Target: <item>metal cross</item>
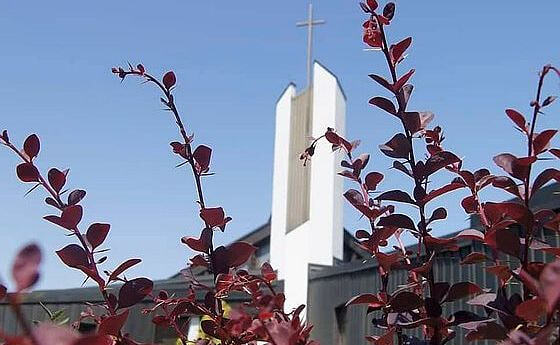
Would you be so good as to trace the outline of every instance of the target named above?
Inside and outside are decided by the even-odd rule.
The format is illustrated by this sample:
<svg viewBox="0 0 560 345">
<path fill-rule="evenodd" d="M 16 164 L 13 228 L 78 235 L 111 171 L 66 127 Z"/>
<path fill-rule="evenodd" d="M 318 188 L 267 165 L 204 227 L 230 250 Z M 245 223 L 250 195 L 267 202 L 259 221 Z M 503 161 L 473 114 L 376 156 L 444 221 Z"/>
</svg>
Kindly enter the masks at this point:
<svg viewBox="0 0 560 345">
<path fill-rule="evenodd" d="M 310 87 L 312 83 L 312 51 L 313 29 L 313 25 L 319 25 L 327 23 L 323 20 L 313 20 L 313 7 L 312 3 L 309 3 L 308 12 L 308 17 L 307 21 L 304 21 L 296 23 L 296 27 L 303 27 L 307 26 L 307 82 L 307 86 Z"/>
</svg>

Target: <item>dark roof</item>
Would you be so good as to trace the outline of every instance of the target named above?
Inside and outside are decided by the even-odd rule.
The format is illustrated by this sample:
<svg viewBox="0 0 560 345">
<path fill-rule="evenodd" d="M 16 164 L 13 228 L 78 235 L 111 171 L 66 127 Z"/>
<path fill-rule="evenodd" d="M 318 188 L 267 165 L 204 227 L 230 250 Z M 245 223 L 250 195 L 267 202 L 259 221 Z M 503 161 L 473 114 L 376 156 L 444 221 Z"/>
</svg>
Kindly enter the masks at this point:
<svg viewBox="0 0 560 345">
<path fill-rule="evenodd" d="M 271 218 L 269 217 L 268 221 L 245 235 L 232 242 L 242 241 L 255 245 L 265 240 L 270 239 L 271 225 Z M 358 245 L 358 242 L 352 234 L 346 229 L 344 229 L 344 238 L 343 236 L 344 245 L 350 249 L 358 258 L 363 259 L 370 257 L 368 253 Z M 176 274 L 170 277 L 170 279 L 176 279 L 182 276 L 180 273 L 176 273 Z"/>
<path fill-rule="evenodd" d="M 103 299 L 97 287 L 85 287 L 78 288 L 51 290 L 44 290 L 34 291 L 25 295 L 22 304 L 35 304 L 40 302 L 46 304 L 85 303 L 83 302 L 95 303 L 102 302 Z M 182 295 L 187 291 L 187 281 L 181 277 L 180 278 L 159 280 L 155 281 L 153 290 L 157 293 L 161 290 L 166 290 L 169 294 Z M 227 299 L 231 301 L 242 300 L 247 300 L 248 297 L 242 293 L 232 293 Z M 196 277 L 198 281 L 208 286 L 213 286 L 213 277 L 209 276 Z M 272 282 L 276 292 L 283 292 L 283 281 Z M 205 292 L 201 290 L 196 292 L 198 300 L 203 300 Z M 117 294 L 121 284 L 114 284 L 111 289 L 113 293 Z M 8 300 L 2 300 L 0 304 L 8 304 Z M 148 298 L 146 302 L 150 301 Z"/>
</svg>

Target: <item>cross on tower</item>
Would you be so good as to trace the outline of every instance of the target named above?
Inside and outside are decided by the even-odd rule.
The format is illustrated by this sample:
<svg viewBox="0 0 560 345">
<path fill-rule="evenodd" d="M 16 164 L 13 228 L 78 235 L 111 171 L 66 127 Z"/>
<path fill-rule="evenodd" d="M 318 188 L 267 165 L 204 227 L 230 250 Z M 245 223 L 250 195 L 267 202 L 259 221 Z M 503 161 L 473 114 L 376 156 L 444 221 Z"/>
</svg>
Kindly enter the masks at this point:
<svg viewBox="0 0 560 345">
<path fill-rule="evenodd" d="M 307 57 L 307 86 L 310 87 L 312 82 L 312 50 L 313 30 L 313 26 L 327 23 L 323 20 L 313 20 L 313 7 L 312 3 L 309 3 L 308 12 L 308 20 L 296 23 L 296 27 L 303 27 L 307 26 Z"/>
</svg>

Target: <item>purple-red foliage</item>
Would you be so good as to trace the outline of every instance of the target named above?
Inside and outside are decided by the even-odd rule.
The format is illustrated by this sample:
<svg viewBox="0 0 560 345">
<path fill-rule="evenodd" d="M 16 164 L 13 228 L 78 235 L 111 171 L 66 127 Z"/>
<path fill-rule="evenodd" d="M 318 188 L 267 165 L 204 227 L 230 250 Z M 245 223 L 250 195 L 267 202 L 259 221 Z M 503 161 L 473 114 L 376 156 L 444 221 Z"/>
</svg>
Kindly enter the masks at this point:
<svg viewBox="0 0 560 345">
<path fill-rule="evenodd" d="M 167 72 L 160 81 L 146 72 L 144 65 L 129 65 L 129 69 L 113 68 L 113 72 L 123 79 L 128 76 L 137 76 L 157 86 L 163 95 L 161 101 L 172 114 L 180 132 L 181 141 L 171 142 L 173 152 L 184 160 L 180 164 L 190 166 L 196 188 L 202 228 L 199 237 L 184 237 L 180 240 L 196 253 L 191 259 L 191 268 L 202 267 L 214 277 L 213 285 L 203 285 L 195 275 L 189 275 L 183 296 L 171 296 L 165 291 L 154 292 L 154 282 L 144 277 L 130 279 L 125 276 L 126 271 L 142 261 L 137 258 L 126 260 L 113 270 L 101 270 L 100 266 L 107 258 L 104 254 L 107 250 L 101 249 L 111 229 L 110 224 L 92 223 L 83 233 L 81 223 L 85 209 L 79 204 L 86 194 L 84 190 L 77 189 L 68 193 L 67 201 L 63 199 L 69 171 L 51 168 L 45 179 L 34 162 L 40 151 L 40 140 L 34 133 L 26 139 L 21 151 L 11 142 L 6 130 L 1 133 L 0 142 L 19 156 L 23 162 L 15 168 L 17 175 L 22 182 L 34 184 L 31 191 L 41 186 L 49 195 L 44 201 L 56 210 L 56 214 L 44 216 L 44 219 L 66 230 L 77 241 L 55 251 L 62 263 L 71 268 L 79 270 L 96 283 L 104 301 L 100 306 L 103 312 L 95 312 L 91 307 L 81 314 L 80 319 L 92 319 L 97 325 L 97 334 L 89 337 L 79 336 L 74 329 L 46 324 L 33 328 L 20 312 L 21 292 L 33 286 L 38 279 L 41 254 L 37 245 L 31 244 L 22 249 L 15 260 L 12 272 L 17 291 L 8 294 L 6 288 L 0 285 L 0 298 L 8 298 L 24 331 L 21 335 L 0 334 L 0 339 L 11 345 L 108 345 L 112 344 L 135 345 L 134 336 L 123 332 L 131 308 L 147 298 L 154 302 L 151 308 L 143 310 L 143 314 L 152 314 L 152 321 L 159 327 L 172 328 L 183 344 L 192 343 L 203 345 L 214 343 L 237 345 L 260 341 L 278 345 L 309 345 L 315 343 L 308 339 L 312 328 L 300 316 L 305 306 L 289 311 L 284 310 L 285 295 L 274 290 L 275 272 L 268 262 L 262 265 L 260 272 L 250 272 L 243 267 L 254 254 L 256 247 L 246 242 L 235 242 L 227 246 L 214 246 L 214 232 L 224 232 L 232 218 L 227 216 L 223 208 L 207 206 L 203 191 L 203 180 L 210 174 L 212 148 L 201 144 L 193 150 L 194 135 L 188 135 L 174 100 L 173 89 L 177 81 L 174 71 Z M 185 321 L 194 316 L 202 318 L 201 327 L 208 339 L 189 339 Z M 225 311 L 224 302 L 233 291 L 247 294 L 248 302 L 234 308 L 228 315 Z M 203 301 L 196 299 L 197 292 L 204 295 Z"/>
<path fill-rule="evenodd" d="M 369 17 L 364 24 L 363 43 L 383 53 L 390 75 L 388 79 L 378 74 L 369 74 L 370 78 L 388 92 L 390 97 L 375 96 L 369 100 L 370 104 L 394 117 L 403 128 L 378 148 L 381 152 L 394 160 L 393 166 L 411 180 L 413 187 L 409 190 L 377 190 L 384 177 L 380 172 L 363 173 L 370 158 L 367 153 L 354 158 L 354 146 L 330 127 L 321 138 L 316 138 L 301 156 L 305 164 L 313 155 L 318 141 L 324 138 L 333 145 L 333 150 L 343 149 L 348 158 L 340 163 L 344 170 L 339 174 L 356 183 L 357 188 L 346 191 L 343 196 L 369 222 L 370 230 L 356 230 L 356 237 L 364 248 L 379 262 L 378 269 L 382 284 L 378 292 L 359 295 L 348 301 L 347 306 L 361 304 L 368 305 L 368 312 L 381 311 L 381 318 L 374 318 L 374 324 L 384 330 L 384 335 L 365 337 L 372 344 L 425 344 L 438 345 L 453 342 L 456 326 L 467 330 L 467 340 L 497 340 L 507 344 L 550 344 L 559 342 L 558 330 L 551 341 L 552 327 L 560 322 L 558 303 L 560 299 L 560 260 L 547 265 L 530 261 L 530 252 L 536 250 L 560 256 L 560 248 L 554 248 L 535 237 L 544 229 L 560 232 L 560 215 L 549 209 L 533 210 L 530 206 L 532 198 L 539 189 L 552 180 L 560 181 L 560 171 L 549 167 L 532 180 L 533 165 L 552 159 L 545 154 L 560 158 L 560 149 L 551 148 L 551 141 L 557 133 L 556 129 L 537 130 L 536 123 L 544 107 L 549 106 L 557 97 L 541 97 L 544 78 L 551 72 L 560 73 L 554 66 L 546 65 L 540 71 L 536 98 L 531 102 L 532 116 L 529 121 L 517 110 L 507 108 L 506 113 L 527 142 L 527 152 L 518 157 L 510 153 L 498 154 L 493 160 L 508 176 L 495 176 L 486 167 L 472 172 L 463 167 L 463 160 L 442 145 L 445 138 L 441 126 L 428 127 L 435 116 L 430 112 L 407 110 L 413 87 L 410 80 L 416 70 L 410 69 L 400 76 L 399 69 L 413 40 L 410 36 L 390 45 L 385 31 L 395 16 L 395 3 L 389 2 L 380 14 L 376 0 L 370 0 L 359 5 Z M 481 242 L 493 254 L 471 253 L 459 264 L 464 265 L 485 263 L 488 272 L 497 276 L 501 283 L 497 291 L 491 293 L 471 282 L 458 282 L 452 285 L 435 280 L 433 261 L 438 252 L 458 250 L 461 238 Z M 479 230 L 466 230 L 451 238 L 437 238 L 431 235 L 431 223 L 447 218 L 447 208 L 432 205 L 435 198 L 459 189 L 467 189 L 469 194 L 460 204 L 466 213 L 479 217 L 483 227 Z M 445 303 L 475 297 L 467 303 L 487 307 L 486 315 L 478 315 L 469 311 L 459 311 L 451 315 L 444 315 Z M 480 199 L 479 192 L 489 186 L 505 190 L 517 198 L 508 202 L 485 202 Z M 408 269 L 408 278 L 394 291 L 388 290 L 390 272 L 396 268 Z M 406 231 L 418 240 L 417 251 L 413 253 L 402 245 L 401 236 Z M 441 171 L 452 173 L 452 181 L 442 186 L 437 186 L 430 177 Z M 417 215 L 398 213 L 399 206 L 392 203 L 412 204 L 418 210 Z M 418 327 L 422 328 L 423 340 L 405 335 L 402 331 Z M 510 292 L 506 287 L 512 281 L 523 286 L 523 296 Z M 382 251 L 392 237 L 399 243 L 392 252 Z M 425 142 L 425 154 L 418 153 L 419 141 Z M 523 231 L 515 233 L 515 225 Z M 506 257 L 512 264 L 506 264 Z"/>
<path fill-rule="evenodd" d="M 529 119 L 515 109 L 507 109 L 506 114 L 526 141 L 527 151 L 517 156 L 511 153 L 497 154 L 493 160 L 507 175 L 497 176 L 485 168 L 472 171 L 463 168 L 463 160 L 442 145 L 445 139 L 441 126 L 429 127 L 434 116 L 431 112 L 407 110 L 413 87 L 410 82 L 416 69 L 398 71 L 413 41 L 411 36 L 390 44 L 385 31 L 394 18 L 396 7 L 391 1 L 380 10 L 376 0 L 369 0 L 359 5 L 368 16 L 363 25 L 363 42 L 384 54 L 390 78 L 375 73 L 368 76 L 389 93 L 389 97 L 375 96 L 368 101 L 373 107 L 389 113 L 403 128 L 378 147 L 381 152 L 394 160 L 392 166 L 412 181 L 412 189 L 378 190 L 385 174 L 373 171 L 365 173 L 370 154 L 353 155 L 361 141 L 348 141 L 330 127 L 321 137 L 314 140 L 301 156 L 305 164 L 315 153 L 316 145 L 324 138 L 335 150 L 346 153 L 340 175 L 354 182 L 357 187 L 344 192 L 344 197 L 369 223 L 370 230 L 360 229 L 355 234 L 361 246 L 377 260 L 382 283 L 378 291 L 357 296 L 348 301 L 347 306 L 367 304 L 368 312 L 380 311 L 381 317 L 374 318 L 374 324 L 385 330 L 382 336 L 366 336 L 367 341 L 377 345 L 406 344 L 442 345 L 453 342 L 456 326 L 467 330 L 466 340 L 494 340 L 513 345 L 529 344 L 540 345 L 558 342 L 560 287 L 560 261 L 547 264 L 530 260 L 532 250 L 560 256 L 560 250 L 540 241 L 536 236 L 543 228 L 560 232 L 560 216 L 550 209 L 531 209 L 531 201 L 538 190 L 552 180 L 560 181 L 560 171 L 554 168 L 545 169 L 535 177 L 534 164 L 560 157 L 560 149 L 550 147 L 557 129 L 537 130 L 536 123 L 544 108 L 554 103 L 555 97 L 541 95 L 545 76 L 560 71 L 549 64 L 540 70 L 536 97 L 531 103 L 532 113 Z M 32 133 L 18 149 L 5 130 L 0 134 L 0 142 L 21 158 L 15 172 L 21 181 L 46 190 L 45 203 L 55 209 L 55 214 L 43 218 L 65 230 L 76 240 L 55 252 L 63 264 L 83 272 L 86 278 L 95 282 L 104 300 L 101 314 L 89 308 L 80 317 L 92 319 L 98 326 L 96 335 L 81 336 L 72 328 L 46 323 L 33 327 L 22 315 L 20 305 L 23 293 L 37 282 L 42 254 L 36 244 L 30 244 L 20 250 L 12 265 L 13 293 L 0 284 L 0 299 L 8 299 L 24 333 L 19 335 L 0 334 L 0 338 L 8 345 L 86 345 L 136 344 L 133 336 L 122 331 L 133 306 L 148 297 L 155 305 L 145 311 L 156 325 L 173 329 L 183 344 L 242 344 L 260 341 L 275 345 L 309 345 L 311 327 L 300 318 L 304 305 L 292 311 L 284 311 L 285 295 L 274 290 L 275 270 L 266 262 L 259 272 L 250 272 L 243 267 L 257 248 L 245 242 L 235 242 L 227 246 L 214 247 L 214 234 L 224 231 L 231 220 L 222 207 L 207 205 L 203 191 L 203 179 L 210 176 L 212 149 L 204 144 L 193 149 L 194 135 L 188 135 L 176 105 L 173 92 L 178 79 L 173 71 L 167 72 L 160 80 L 148 73 L 143 65 L 126 67 L 111 69 L 121 80 L 133 75 L 156 86 L 162 94 L 161 101 L 173 116 L 180 133 L 180 141 L 171 142 L 172 150 L 191 170 L 196 188 L 202 228 L 198 237 L 182 237 L 181 242 L 197 253 L 190 259 L 192 268 L 200 267 L 214 276 L 213 285 L 203 285 L 193 274 L 183 296 L 171 296 L 165 291 L 153 291 L 153 281 L 144 277 L 128 279 L 125 272 L 142 261 L 136 258 L 127 260 L 111 271 L 99 268 L 105 260 L 103 245 L 110 231 L 110 224 L 94 223 L 86 227 L 81 224 L 84 211 L 80 203 L 86 195 L 85 190 L 66 190 L 69 170 L 50 169 L 45 178 L 35 161 L 41 150 L 40 138 Z M 473 251 L 459 265 L 485 264 L 486 271 L 497 276 L 501 284 L 494 293 L 471 282 L 440 282 L 435 279 L 433 261 L 440 251 L 458 250 L 458 242 L 464 239 L 480 242 L 489 249 L 490 255 Z M 459 189 L 467 190 L 469 195 L 459 203 L 466 213 L 480 218 L 482 228 L 466 230 L 451 238 L 438 238 L 431 235 L 431 223 L 447 219 L 447 208 L 433 206 L 435 198 Z M 200 327 L 211 339 L 188 339 L 183 318 L 204 317 Z M 489 186 L 513 194 L 515 201 L 493 202 L 480 200 L 480 192 Z M 444 315 L 445 304 L 468 298 L 469 305 L 484 307 L 487 313 L 483 315 L 464 310 Z M 223 302 L 233 291 L 248 294 L 248 301 L 226 315 Z M 388 291 L 389 276 L 394 269 L 408 269 L 408 277 L 396 290 Z M 406 231 L 418 240 L 417 253 L 406 250 L 400 238 Z M 444 171 L 454 176 L 449 183 L 436 187 L 430 177 Z M 424 340 L 407 337 L 403 331 L 420 327 Z M 399 204 L 413 205 L 418 211 L 415 215 L 400 212 Z M 522 296 L 507 289 L 512 281 L 522 286 Z M 399 243 L 392 252 L 383 251 L 392 237 Z M 417 142 L 425 143 L 425 154 L 419 154 Z M 205 295 L 202 301 L 196 298 L 197 293 Z M 522 229 L 514 233 L 512 226 Z"/>
</svg>

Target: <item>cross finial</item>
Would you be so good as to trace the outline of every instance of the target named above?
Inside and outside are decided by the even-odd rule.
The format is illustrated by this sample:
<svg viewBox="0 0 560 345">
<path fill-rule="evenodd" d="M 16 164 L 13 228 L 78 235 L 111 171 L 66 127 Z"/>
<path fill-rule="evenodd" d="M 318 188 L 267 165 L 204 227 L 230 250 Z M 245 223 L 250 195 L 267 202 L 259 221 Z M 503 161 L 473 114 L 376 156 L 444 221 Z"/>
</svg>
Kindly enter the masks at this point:
<svg viewBox="0 0 560 345">
<path fill-rule="evenodd" d="M 312 83 L 312 50 L 313 30 L 313 26 L 322 24 L 327 23 L 323 20 L 313 20 L 313 7 L 312 3 L 309 3 L 308 12 L 308 20 L 296 23 L 296 27 L 302 27 L 307 26 L 307 86 L 310 87 Z"/>
</svg>

